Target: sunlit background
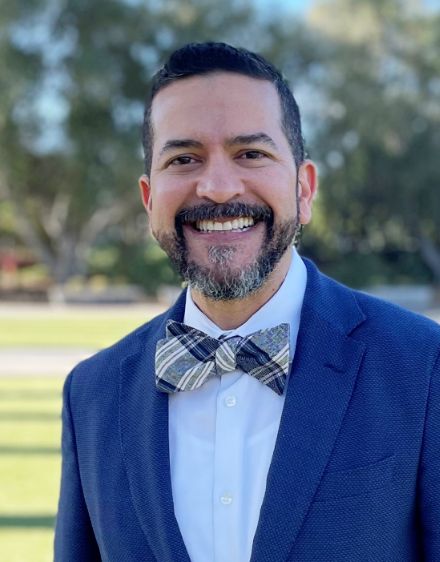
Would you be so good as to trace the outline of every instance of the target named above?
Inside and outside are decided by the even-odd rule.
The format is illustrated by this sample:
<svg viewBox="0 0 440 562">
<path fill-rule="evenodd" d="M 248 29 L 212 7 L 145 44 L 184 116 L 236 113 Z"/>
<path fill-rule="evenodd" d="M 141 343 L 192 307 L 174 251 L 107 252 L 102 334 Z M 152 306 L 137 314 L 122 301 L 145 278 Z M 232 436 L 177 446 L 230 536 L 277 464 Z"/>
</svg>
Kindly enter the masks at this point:
<svg viewBox="0 0 440 562">
<path fill-rule="evenodd" d="M 60 392 L 64 376 L 78 360 L 111 343 L 170 304 L 180 285 L 165 256 L 149 236 L 147 221 L 138 194 L 137 179 L 143 170 L 140 127 L 151 75 L 172 50 L 188 41 L 219 40 L 261 52 L 284 71 L 301 106 L 308 152 L 320 169 L 320 192 L 312 224 L 305 231 L 300 252 L 316 261 L 322 270 L 348 284 L 369 291 L 438 319 L 440 306 L 440 0 L 320 0 L 312 1 L 226 0 L 160 1 L 146 0 L 15 0 L 0 7 L 0 552 L 3 562 L 46 562 L 51 560 L 53 528 L 59 482 Z"/>
</svg>

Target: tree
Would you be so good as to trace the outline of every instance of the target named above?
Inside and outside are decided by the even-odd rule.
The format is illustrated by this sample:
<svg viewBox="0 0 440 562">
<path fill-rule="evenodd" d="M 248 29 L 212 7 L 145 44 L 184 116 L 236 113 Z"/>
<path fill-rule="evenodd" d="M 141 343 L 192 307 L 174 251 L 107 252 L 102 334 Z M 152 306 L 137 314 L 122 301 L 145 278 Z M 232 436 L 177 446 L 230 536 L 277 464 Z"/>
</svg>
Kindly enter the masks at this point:
<svg viewBox="0 0 440 562">
<path fill-rule="evenodd" d="M 0 59 L 2 66 L 0 101 L 2 120 L 0 124 L 0 148 L 2 155 L 0 190 L 13 203 L 17 230 L 24 242 L 48 268 L 55 282 L 64 283 L 71 275 L 87 272 L 89 252 L 100 243 L 124 245 L 124 233 L 143 211 L 140 205 L 136 183 L 141 172 L 140 135 L 144 100 L 148 91 L 150 76 L 169 52 L 188 41 L 216 39 L 256 47 L 260 39 L 268 51 L 277 43 L 273 18 L 262 22 L 248 1 L 226 0 L 220 4 L 212 0 L 183 0 L 166 2 L 113 0 L 67 0 L 63 3 L 47 0 L 17 1 L 2 17 L 0 25 Z M 288 36 L 285 29 L 279 36 L 285 44 Z"/>
<path fill-rule="evenodd" d="M 324 72 L 319 77 L 319 86 L 323 92 L 314 143 L 323 174 L 319 213 L 320 220 L 315 231 L 315 239 L 327 241 L 327 259 L 359 265 L 363 255 L 365 267 L 351 272 L 345 277 L 360 284 L 379 279 L 387 279 L 387 262 L 400 259 L 400 263 L 391 262 L 396 273 L 440 283 L 440 233 L 438 226 L 440 219 L 440 169 L 437 162 L 440 149 L 440 108 L 438 101 L 440 90 L 440 60 L 438 56 L 440 44 L 440 15 L 427 13 L 418 4 L 393 0 L 377 3 L 364 0 L 335 0 L 321 3 L 311 17 L 311 24 L 327 38 L 329 46 Z M 368 270 L 373 255 L 380 256 L 377 271 Z"/>
</svg>

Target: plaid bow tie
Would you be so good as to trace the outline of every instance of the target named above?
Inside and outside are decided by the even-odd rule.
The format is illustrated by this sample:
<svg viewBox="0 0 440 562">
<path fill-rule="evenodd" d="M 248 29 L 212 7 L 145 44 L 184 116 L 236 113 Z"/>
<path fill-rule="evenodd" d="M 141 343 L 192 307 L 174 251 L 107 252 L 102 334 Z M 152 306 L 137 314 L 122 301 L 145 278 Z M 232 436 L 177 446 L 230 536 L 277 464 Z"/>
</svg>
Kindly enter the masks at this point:
<svg viewBox="0 0 440 562">
<path fill-rule="evenodd" d="M 289 324 L 281 324 L 273 328 L 258 331 L 245 337 L 234 336 L 228 339 L 215 339 L 200 331 L 181 323 L 170 320 L 167 324 L 167 338 L 160 340 L 156 348 L 156 385 L 161 392 L 172 393 L 199 388 L 204 382 L 210 378 L 234 371 L 238 369 L 244 371 L 269 387 L 279 395 L 283 394 L 289 366 Z"/>
</svg>

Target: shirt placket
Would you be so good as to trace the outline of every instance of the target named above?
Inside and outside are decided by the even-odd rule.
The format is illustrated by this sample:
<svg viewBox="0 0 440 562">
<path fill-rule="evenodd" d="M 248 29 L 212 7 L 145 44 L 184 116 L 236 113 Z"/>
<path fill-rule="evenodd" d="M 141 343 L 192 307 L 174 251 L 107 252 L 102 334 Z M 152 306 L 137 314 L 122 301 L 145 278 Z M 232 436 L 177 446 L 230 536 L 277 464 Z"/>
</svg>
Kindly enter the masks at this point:
<svg viewBox="0 0 440 562">
<path fill-rule="evenodd" d="M 226 560 L 230 562 L 240 561 L 239 545 L 237 541 L 237 531 L 240 527 L 241 499 L 239 481 L 242 450 L 241 430 L 243 405 L 241 400 L 238 381 L 228 386 L 227 374 L 221 378 L 220 389 L 217 396 L 216 421 L 214 455 L 213 507 L 214 539 L 214 546 L 215 562 L 222 562 Z"/>
</svg>

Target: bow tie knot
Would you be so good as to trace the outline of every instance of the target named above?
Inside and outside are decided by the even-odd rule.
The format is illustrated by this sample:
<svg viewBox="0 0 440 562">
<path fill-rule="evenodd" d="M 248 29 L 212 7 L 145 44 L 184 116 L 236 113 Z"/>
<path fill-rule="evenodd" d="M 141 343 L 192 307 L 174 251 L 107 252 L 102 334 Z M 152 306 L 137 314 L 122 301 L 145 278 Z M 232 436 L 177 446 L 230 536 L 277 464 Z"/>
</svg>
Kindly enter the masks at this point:
<svg viewBox="0 0 440 562">
<path fill-rule="evenodd" d="M 199 388 L 204 382 L 210 378 L 232 372 L 239 369 L 254 377 L 280 395 L 283 393 L 287 377 L 289 362 L 289 324 L 281 324 L 273 328 L 258 331 L 245 337 L 237 336 L 215 339 L 202 332 L 184 324 L 170 320 L 167 324 L 167 338 L 161 340 L 157 343 L 156 354 L 156 385 L 160 391 L 171 393 Z"/>
<path fill-rule="evenodd" d="M 240 345 L 241 338 L 237 336 L 219 341 L 220 344 L 216 350 L 215 355 L 215 365 L 218 375 L 220 375 L 235 371 L 237 368 L 237 350 Z"/>
</svg>

